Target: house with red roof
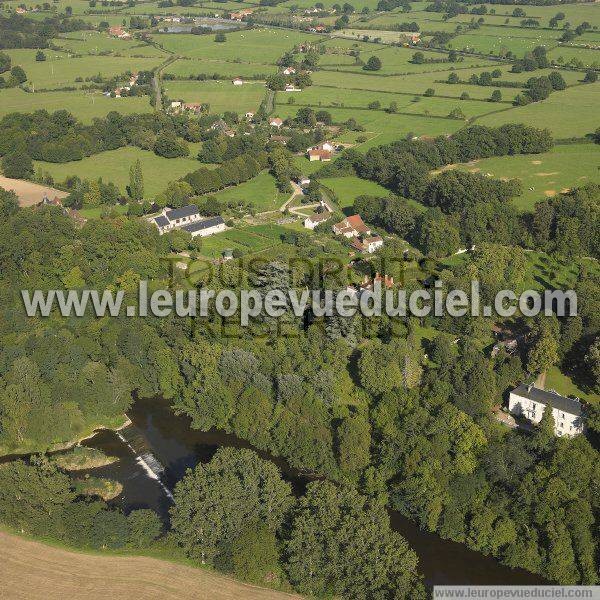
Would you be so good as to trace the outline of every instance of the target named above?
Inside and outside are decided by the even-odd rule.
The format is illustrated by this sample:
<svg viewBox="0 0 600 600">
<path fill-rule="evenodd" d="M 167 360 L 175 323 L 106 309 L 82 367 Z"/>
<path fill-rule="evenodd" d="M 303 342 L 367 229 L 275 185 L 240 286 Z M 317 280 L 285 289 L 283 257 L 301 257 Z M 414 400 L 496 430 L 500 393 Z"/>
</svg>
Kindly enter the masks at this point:
<svg viewBox="0 0 600 600">
<path fill-rule="evenodd" d="M 370 235 L 370 229 L 365 224 L 359 214 L 347 217 L 342 221 L 333 225 L 332 229 L 335 235 L 342 235 L 347 238 L 354 238 L 363 235 Z"/>
</svg>

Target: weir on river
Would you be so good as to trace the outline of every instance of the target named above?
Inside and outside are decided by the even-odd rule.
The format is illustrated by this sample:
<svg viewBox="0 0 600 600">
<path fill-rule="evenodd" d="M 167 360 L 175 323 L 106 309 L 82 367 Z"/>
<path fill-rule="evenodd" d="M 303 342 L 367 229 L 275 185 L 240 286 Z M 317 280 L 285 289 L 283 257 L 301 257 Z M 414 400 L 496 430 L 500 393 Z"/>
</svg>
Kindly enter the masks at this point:
<svg viewBox="0 0 600 600">
<path fill-rule="evenodd" d="M 136 462 L 146 473 L 149 477 L 157 481 L 163 490 L 166 496 L 172 501 L 174 500 L 173 494 L 164 483 L 162 479 L 165 469 L 155 456 L 147 448 L 145 440 L 139 431 L 133 426 L 130 425 L 124 429 L 116 432 L 118 436 L 121 440 L 130 450 L 134 454 Z"/>
<path fill-rule="evenodd" d="M 83 444 L 103 450 L 108 455 L 120 457 L 118 462 L 88 472 L 93 474 L 118 480 L 123 484 L 123 492 L 115 501 L 127 512 L 139 508 L 151 508 L 160 514 L 165 521 L 169 522 L 169 509 L 173 504 L 172 488 L 184 476 L 186 469 L 209 461 L 219 447 L 238 447 L 251 448 L 250 443 L 220 431 L 201 432 L 190 428 L 190 418 L 174 415 L 167 402 L 159 398 L 137 400 L 127 414 L 132 423 L 120 432 L 103 430 Z M 521 569 L 509 569 L 493 558 L 468 549 L 465 545 L 443 539 L 435 534 L 421 531 L 416 524 L 395 511 L 389 510 L 392 528 L 403 536 L 419 556 L 419 569 L 428 585 L 527 585 L 548 584 L 543 578 Z M 286 479 L 291 482 L 296 495 L 302 494 L 309 480 L 282 460 L 259 451 L 258 454 L 278 465 Z"/>
</svg>

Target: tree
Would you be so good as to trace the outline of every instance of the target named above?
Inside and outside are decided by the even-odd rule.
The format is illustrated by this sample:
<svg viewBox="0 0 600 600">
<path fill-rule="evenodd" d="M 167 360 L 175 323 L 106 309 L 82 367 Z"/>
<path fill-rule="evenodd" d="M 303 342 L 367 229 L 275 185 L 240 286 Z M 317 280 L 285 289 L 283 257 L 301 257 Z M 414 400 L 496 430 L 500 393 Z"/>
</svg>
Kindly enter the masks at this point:
<svg viewBox="0 0 600 600">
<path fill-rule="evenodd" d="M 22 67 L 18 66 L 13 66 L 10 72 L 11 74 L 11 79 L 12 85 L 18 85 L 23 83 L 27 80 L 27 76 L 25 72 Z"/>
<path fill-rule="evenodd" d="M 528 353 L 527 368 L 530 373 L 536 375 L 542 373 L 559 362 L 558 341 L 549 329 L 544 329 L 538 336 Z"/>
<path fill-rule="evenodd" d="M 226 37 L 225 33 L 221 32 L 217 32 L 214 38 L 215 43 L 216 42 L 221 43 L 226 42 Z"/>
<path fill-rule="evenodd" d="M 127 517 L 129 534 L 128 543 L 137 548 L 147 548 L 161 535 L 163 526 L 159 517 L 153 510 L 146 509 L 133 510 Z"/>
<path fill-rule="evenodd" d="M 289 579 L 300 592 L 312 596 L 330 595 L 357 598 L 423 598 L 424 591 L 416 573 L 417 557 L 402 537 L 391 530 L 386 509 L 379 503 L 371 501 L 350 488 L 338 487 L 327 481 L 310 483 L 293 513 L 290 532 L 285 549 Z"/>
<path fill-rule="evenodd" d="M 596 71 L 591 69 L 587 71 L 583 81 L 585 82 L 583 83 L 595 83 L 598 79 L 598 75 Z"/>
<path fill-rule="evenodd" d="M 424 96 L 429 97 L 431 97 L 435 95 L 435 91 L 433 88 L 429 88 L 424 92 Z"/>
<path fill-rule="evenodd" d="M 547 76 L 554 90 L 563 90 L 567 88 L 566 83 L 561 73 L 557 72 L 558 71 L 553 71 Z"/>
<path fill-rule="evenodd" d="M 491 95 L 490 100 L 493 102 L 498 102 L 502 100 L 502 95 L 500 90 L 494 90 Z"/>
<path fill-rule="evenodd" d="M 249 523 L 262 522 L 270 531 L 277 531 L 293 502 L 290 484 L 282 480 L 279 470 L 273 463 L 260 459 L 253 451 L 228 448 L 220 448 L 208 464 L 199 464 L 193 471 L 189 470 L 175 488 L 175 504 L 171 511 L 171 520 L 176 539 L 183 547 L 187 555 L 201 560 L 203 564 L 214 564 L 217 559 L 226 559 L 230 554 L 232 545 L 241 535 Z"/>
<path fill-rule="evenodd" d="M 142 171 L 141 162 L 139 159 L 130 167 L 129 174 L 129 194 L 132 200 L 137 201 L 143 200 L 144 190 L 143 176 Z"/>
<path fill-rule="evenodd" d="M 369 71 L 377 71 L 381 69 L 382 67 L 382 63 L 378 56 L 373 56 L 368 59 L 367 63 L 363 66 L 363 69 Z"/>
<path fill-rule="evenodd" d="M 231 553 L 231 561 L 234 574 L 243 580 L 262 585 L 271 584 L 279 579 L 280 568 L 279 563 L 279 553 L 275 533 L 263 524 L 250 524 L 232 544 Z"/>
<path fill-rule="evenodd" d="M 2 171 L 6 177 L 18 179 L 28 179 L 32 177 L 34 173 L 34 168 L 31 158 L 24 152 L 19 151 L 6 154 L 2 159 Z"/>
<path fill-rule="evenodd" d="M 35 60 L 38 62 L 42 62 L 46 61 L 46 55 L 40 50 L 36 53 Z"/>
<path fill-rule="evenodd" d="M 593 384 L 596 389 L 600 389 L 600 337 L 598 337 L 590 347 L 585 356 L 585 362 L 590 370 Z"/>
</svg>

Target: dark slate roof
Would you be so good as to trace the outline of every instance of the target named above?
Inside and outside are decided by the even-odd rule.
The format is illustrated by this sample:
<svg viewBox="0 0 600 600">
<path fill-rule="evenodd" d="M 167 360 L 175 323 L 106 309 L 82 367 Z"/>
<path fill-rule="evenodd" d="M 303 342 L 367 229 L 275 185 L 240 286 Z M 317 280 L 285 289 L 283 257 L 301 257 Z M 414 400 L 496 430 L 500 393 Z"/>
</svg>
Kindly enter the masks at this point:
<svg viewBox="0 0 600 600">
<path fill-rule="evenodd" d="M 224 224 L 224 219 L 220 216 L 216 216 L 200 221 L 195 222 L 188 225 L 183 226 L 182 229 L 191 233 L 202 230 L 219 225 Z"/>
<path fill-rule="evenodd" d="M 179 219 L 184 217 L 188 217 L 196 214 L 199 212 L 197 206 L 193 204 L 186 206 L 168 211 L 167 211 L 166 215 L 169 220 Z"/>
<path fill-rule="evenodd" d="M 160 227 L 162 228 L 169 225 L 169 221 L 165 216 L 161 215 L 154 219 L 156 224 Z"/>
<path fill-rule="evenodd" d="M 531 386 L 525 384 L 521 384 L 510 393 L 512 393 L 545 405 L 549 405 L 561 411 L 577 416 L 581 416 L 582 412 L 582 405 L 576 400 L 562 396 L 556 392 L 551 391 L 547 391 Z"/>
</svg>

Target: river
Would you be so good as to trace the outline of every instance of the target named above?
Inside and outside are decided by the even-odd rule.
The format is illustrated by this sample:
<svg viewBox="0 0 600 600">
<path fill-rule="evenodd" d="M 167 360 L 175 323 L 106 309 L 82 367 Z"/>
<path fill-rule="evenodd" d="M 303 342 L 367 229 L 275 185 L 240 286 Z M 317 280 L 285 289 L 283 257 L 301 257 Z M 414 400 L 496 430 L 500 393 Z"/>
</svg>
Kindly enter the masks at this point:
<svg viewBox="0 0 600 600">
<path fill-rule="evenodd" d="M 200 462 L 208 462 L 218 448 L 224 446 L 251 448 L 251 444 L 220 431 L 202 432 L 190 429 L 190 421 L 187 417 L 174 415 L 167 402 L 159 399 L 138 399 L 128 414 L 132 424 L 120 432 L 103 430 L 83 443 L 88 446 L 97 448 L 120 459 L 117 463 L 88 471 L 94 475 L 114 478 L 123 484 L 123 493 L 115 501 L 126 511 L 146 507 L 154 509 L 166 519 L 171 502 L 170 491 L 187 470 Z M 419 569 L 428 585 L 441 584 L 452 585 L 543 584 L 547 582 L 540 577 L 524 570 L 505 567 L 493 558 L 470 550 L 464 545 L 442 539 L 436 535 L 422 531 L 412 522 L 395 511 L 390 511 L 391 522 L 394 529 L 404 536 L 419 556 Z M 288 466 L 284 461 L 258 451 L 260 455 L 276 463 L 297 494 L 301 494 L 309 479 Z"/>
</svg>

